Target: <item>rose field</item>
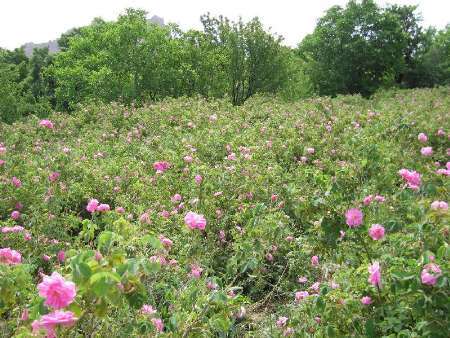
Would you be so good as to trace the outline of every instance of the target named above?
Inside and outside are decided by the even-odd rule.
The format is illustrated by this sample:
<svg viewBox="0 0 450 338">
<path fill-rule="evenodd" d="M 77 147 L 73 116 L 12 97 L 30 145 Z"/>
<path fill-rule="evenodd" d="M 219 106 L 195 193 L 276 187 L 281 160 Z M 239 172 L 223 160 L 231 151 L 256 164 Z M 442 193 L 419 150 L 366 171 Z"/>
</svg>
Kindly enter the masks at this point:
<svg viewBox="0 0 450 338">
<path fill-rule="evenodd" d="M 256 95 L 237 107 L 225 99 L 177 98 L 132 108 L 116 104 L 84 104 L 71 113 L 52 113 L 44 120 L 32 115 L 10 125 L 0 123 L 0 337 L 447 337 L 450 328 L 448 203 L 450 166 L 450 88 L 391 90 L 377 92 L 370 100 L 357 95 L 312 98 L 289 103 L 275 96 Z"/>
</svg>

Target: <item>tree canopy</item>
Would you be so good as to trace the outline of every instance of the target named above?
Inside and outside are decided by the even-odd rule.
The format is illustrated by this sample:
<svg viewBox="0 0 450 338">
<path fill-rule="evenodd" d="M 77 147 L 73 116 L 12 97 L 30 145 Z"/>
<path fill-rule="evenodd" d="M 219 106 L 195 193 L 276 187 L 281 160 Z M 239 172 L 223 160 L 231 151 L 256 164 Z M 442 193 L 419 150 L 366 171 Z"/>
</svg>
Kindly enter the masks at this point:
<svg viewBox="0 0 450 338">
<path fill-rule="evenodd" d="M 379 89 L 394 86 L 409 88 L 450 84 L 450 25 L 440 32 L 432 27 L 424 28 L 416 6 L 389 5 L 381 8 L 373 0 L 351 1 L 344 7 L 333 6 L 319 19 L 313 32 L 305 37 L 295 49 L 283 45 L 283 38 L 265 28 L 257 17 L 245 23 L 242 19 L 232 21 L 222 16 L 214 17 L 209 14 L 201 16 L 202 30 L 183 30 L 172 24 L 161 26 L 147 21 L 147 12 L 136 9 L 128 9 L 113 22 L 97 18 L 88 26 L 75 28 L 61 35 L 58 41 L 61 51 L 51 56 L 48 49 L 36 49 L 29 59 L 21 48 L 11 51 L 0 49 L 0 94 L 0 108 L 1 120 L 10 122 L 30 114 L 46 115 L 50 110 L 71 111 L 81 102 L 94 100 L 105 102 L 118 101 L 125 104 L 141 104 L 167 97 L 198 96 L 209 98 L 228 97 L 234 105 L 240 105 L 257 93 L 279 94 L 286 99 L 297 99 L 314 95 L 360 94 L 370 96 Z"/>
</svg>

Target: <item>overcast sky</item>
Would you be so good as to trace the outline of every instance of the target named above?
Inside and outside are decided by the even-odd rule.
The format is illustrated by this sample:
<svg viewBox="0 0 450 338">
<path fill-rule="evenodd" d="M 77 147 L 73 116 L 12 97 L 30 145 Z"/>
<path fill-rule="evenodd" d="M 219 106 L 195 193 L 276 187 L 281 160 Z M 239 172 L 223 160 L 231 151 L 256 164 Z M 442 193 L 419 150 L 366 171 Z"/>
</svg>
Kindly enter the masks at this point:
<svg viewBox="0 0 450 338">
<path fill-rule="evenodd" d="M 166 22 L 174 22 L 180 25 L 183 29 L 192 28 L 200 28 L 199 16 L 209 11 L 215 15 L 222 14 L 233 19 L 241 16 L 245 19 L 249 19 L 255 16 L 259 16 L 266 27 L 271 27 L 273 31 L 278 33 L 285 37 L 286 44 L 294 46 L 307 34 L 313 30 L 317 19 L 321 16 L 326 9 L 335 4 L 345 5 L 346 0 L 191 0 L 162 0 L 158 1 L 146 0 L 0 0 L 0 47 L 12 49 L 28 42 L 38 43 L 58 38 L 61 34 L 71 28 L 89 24 L 94 17 L 101 17 L 107 20 L 115 19 L 126 7 L 143 8 L 151 15 L 157 15 L 163 17 Z M 393 0 L 389 1 L 377 0 L 376 2 L 382 5 L 387 3 L 408 4 L 418 4 L 424 20 L 424 25 L 432 25 L 442 29 L 449 22 L 450 0 Z"/>
</svg>

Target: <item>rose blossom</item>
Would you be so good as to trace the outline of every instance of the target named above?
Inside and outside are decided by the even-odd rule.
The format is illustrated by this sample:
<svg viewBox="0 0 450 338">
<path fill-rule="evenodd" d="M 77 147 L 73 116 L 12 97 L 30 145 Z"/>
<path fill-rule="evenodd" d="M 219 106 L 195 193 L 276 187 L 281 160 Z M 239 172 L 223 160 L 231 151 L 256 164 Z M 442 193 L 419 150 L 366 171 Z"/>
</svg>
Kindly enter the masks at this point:
<svg viewBox="0 0 450 338">
<path fill-rule="evenodd" d="M 356 208 L 352 208 L 347 211 L 345 215 L 346 219 L 346 223 L 350 228 L 354 228 L 359 226 L 362 224 L 363 218 L 363 214 L 360 210 Z"/>
<path fill-rule="evenodd" d="M 296 303 L 299 303 L 304 299 L 309 296 L 309 293 L 306 291 L 297 291 L 295 294 L 295 299 Z"/>
<path fill-rule="evenodd" d="M 427 157 L 432 156 L 433 152 L 433 151 L 432 147 L 425 147 L 421 148 L 421 151 L 420 151 L 422 155 Z"/>
<path fill-rule="evenodd" d="M 206 220 L 203 215 L 198 214 L 190 211 L 186 215 L 184 219 L 186 225 L 191 229 L 195 229 L 204 230 L 206 226 Z"/>
<path fill-rule="evenodd" d="M 281 318 L 280 316 L 276 322 L 277 327 L 279 328 L 283 328 L 286 324 L 288 320 L 288 318 L 283 316 L 281 316 Z"/>
<path fill-rule="evenodd" d="M 54 127 L 53 123 L 50 120 L 44 119 L 40 121 L 39 125 L 42 127 L 48 128 L 49 129 L 53 129 Z"/>
<path fill-rule="evenodd" d="M 370 274 L 368 281 L 373 285 L 379 287 L 381 287 L 381 269 L 379 263 L 380 262 L 374 262 L 373 264 L 369 266 L 368 270 Z"/>
<path fill-rule="evenodd" d="M 42 282 L 38 285 L 39 295 L 46 299 L 45 304 L 52 307 L 56 309 L 60 309 L 65 307 L 73 302 L 76 295 L 76 291 L 75 284 L 70 281 L 66 281 L 58 272 L 53 272 L 51 276 L 44 276 Z"/>
<path fill-rule="evenodd" d="M 438 278 L 441 276 L 442 272 L 440 268 L 437 264 L 433 263 L 428 263 L 430 264 L 425 265 L 421 273 L 421 282 L 426 285 L 433 286 L 436 284 Z"/>
<path fill-rule="evenodd" d="M 46 336 L 48 338 L 56 338 L 55 328 L 57 325 L 61 325 L 67 327 L 73 326 L 75 322 L 78 318 L 76 318 L 73 312 L 69 311 L 56 311 L 51 313 L 44 315 L 38 320 L 36 320 L 32 323 L 33 333 L 38 333 L 40 329 L 44 329 L 47 331 Z"/>
<path fill-rule="evenodd" d="M 404 179 L 402 180 L 406 181 L 409 188 L 414 190 L 418 190 L 421 184 L 421 174 L 415 171 L 411 171 L 407 169 L 402 169 L 399 171 L 399 175 Z"/>
<path fill-rule="evenodd" d="M 13 250 L 9 248 L 1 248 L 0 251 L 0 263 L 6 264 L 9 265 L 16 265 L 21 263 L 22 257 L 21 259 L 21 254 L 17 251 Z"/>
<path fill-rule="evenodd" d="M 383 226 L 379 224 L 373 224 L 369 230 L 369 236 L 374 240 L 379 240 L 383 238 L 385 234 L 385 230 Z"/>
<path fill-rule="evenodd" d="M 419 133 L 418 138 L 419 141 L 423 143 L 427 142 L 428 138 L 426 134 L 422 133 Z"/>
</svg>

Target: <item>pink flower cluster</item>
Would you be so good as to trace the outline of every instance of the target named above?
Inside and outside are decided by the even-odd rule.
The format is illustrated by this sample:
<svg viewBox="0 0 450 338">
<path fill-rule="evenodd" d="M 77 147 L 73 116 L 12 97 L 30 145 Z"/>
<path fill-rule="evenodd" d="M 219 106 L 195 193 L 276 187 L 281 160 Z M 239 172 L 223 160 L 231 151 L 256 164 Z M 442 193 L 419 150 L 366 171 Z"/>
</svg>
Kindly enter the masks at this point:
<svg viewBox="0 0 450 338">
<path fill-rule="evenodd" d="M 14 176 L 13 178 L 12 176 L 11 182 L 16 188 L 20 188 L 22 185 L 22 184 L 21 180 Z"/>
<path fill-rule="evenodd" d="M 350 228 L 354 228 L 358 227 L 362 224 L 363 220 L 363 215 L 362 211 L 356 208 L 352 208 L 347 211 L 345 215 L 346 219 L 346 223 Z"/>
<path fill-rule="evenodd" d="M 418 190 L 421 184 L 421 174 L 415 171 L 411 171 L 407 169 L 400 169 L 399 174 L 403 179 L 407 183 L 408 187 L 414 190 Z"/>
<path fill-rule="evenodd" d="M 40 121 L 39 125 L 42 127 L 44 127 L 49 129 L 53 129 L 54 127 L 53 123 L 52 122 L 52 121 L 45 119 L 44 119 Z"/>
<path fill-rule="evenodd" d="M 297 291 L 295 294 L 295 299 L 296 303 L 300 303 L 303 300 L 309 296 L 309 293 L 306 291 Z"/>
<path fill-rule="evenodd" d="M 385 229 L 382 225 L 378 224 L 373 224 L 369 230 L 369 236 L 374 240 L 379 240 L 383 238 L 385 234 Z"/>
<path fill-rule="evenodd" d="M 21 226 L 16 226 L 10 227 L 6 226 L 1 228 L 1 233 L 16 233 L 21 232 L 25 229 Z"/>
<path fill-rule="evenodd" d="M 372 302 L 372 300 L 370 296 L 365 296 L 361 298 L 361 303 L 364 305 L 370 305 Z"/>
<path fill-rule="evenodd" d="M 162 173 L 167 170 L 170 166 L 170 163 L 165 161 L 157 161 L 159 162 L 155 162 L 153 165 L 154 171 L 155 169 L 157 174 Z"/>
<path fill-rule="evenodd" d="M 448 209 L 448 205 L 445 201 L 441 201 L 435 200 L 437 201 L 432 202 L 430 207 L 431 207 L 432 210 L 438 210 L 447 211 Z"/>
<path fill-rule="evenodd" d="M 426 285 L 433 286 L 436 284 L 438 278 L 441 276 L 442 272 L 440 268 L 437 264 L 433 263 L 428 263 L 430 264 L 425 265 L 421 273 L 421 279 L 422 283 Z"/>
<path fill-rule="evenodd" d="M 201 267 L 196 264 L 192 264 L 191 267 L 191 269 L 190 276 L 196 279 L 200 278 L 203 270 Z"/>
<path fill-rule="evenodd" d="M 13 250 L 9 248 L 1 248 L 0 251 L 0 263 L 2 263 L 8 265 L 16 265 L 21 263 L 21 254 L 17 251 Z"/>
<path fill-rule="evenodd" d="M 110 206 L 107 204 L 100 204 L 98 200 L 96 199 L 91 199 L 88 203 L 86 209 L 88 212 L 92 213 L 97 211 L 98 212 L 105 212 L 110 210 Z"/>
<path fill-rule="evenodd" d="M 419 142 L 424 143 L 426 143 L 428 139 L 427 135 L 423 133 L 419 133 L 418 136 L 418 138 Z"/>
<path fill-rule="evenodd" d="M 76 290 L 74 282 L 66 281 L 58 272 L 53 272 L 51 276 L 44 276 L 42 282 L 38 285 L 39 295 L 46 299 L 44 304 L 58 310 L 67 306 L 73 302 L 76 295 Z"/>
<path fill-rule="evenodd" d="M 363 204 L 366 206 L 370 205 L 371 203 L 375 201 L 376 202 L 383 203 L 385 201 L 385 197 L 384 197 L 380 195 L 372 196 L 374 195 L 367 195 L 363 200 Z"/>
<path fill-rule="evenodd" d="M 171 198 L 171 202 L 173 203 L 177 203 L 181 201 L 182 200 L 182 196 L 181 195 L 177 193 L 178 194 L 174 194 Z"/>
<path fill-rule="evenodd" d="M 61 174 L 58 172 L 53 172 L 49 175 L 48 179 L 49 177 L 49 181 L 53 183 L 53 182 L 57 181 Z"/>
<path fill-rule="evenodd" d="M 198 214 L 190 211 L 186 214 L 184 219 L 185 223 L 189 228 L 193 230 L 194 229 L 204 230 L 206 226 L 206 220 L 203 215 Z"/>
<path fill-rule="evenodd" d="M 196 175 L 194 179 L 196 183 L 196 184 L 200 185 L 201 184 L 203 179 L 201 175 Z"/>
<path fill-rule="evenodd" d="M 278 328 L 282 328 L 285 327 L 286 324 L 288 320 L 288 317 L 281 316 L 281 318 L 280 316 L 276 322 L 276 324 Z"/>
<path fill-rule="evenodd" d="M 163 332 L 164 328 L 164 324 L 162 320 L 163 319 L 157 318 L 152 318 L 151 321 L 155 328 L 158 332 Z"/>
<path fill-rule="evenodd" d="M 16 210 L 11 213 L 11 217 L 13 220 L 17 220 L 19 219 L 21 215 L 19 211 Z"/>
<path fill-rule="evenodd" d="M 0 155 L 4 155 L 5 154 L 7 149 L 6 148 L 3 143 L 0 143 Z M 4 165 L 6 163 L 5 160 L 0 159 L 0 166 Z"/>
<path fill-rule="evenodd" d="M 155 314 L 157 311 L 157 310 L 153 308 L 153 306 L 146 304 L 144 304 L 141 309 L 141 312 L 142 314 L 151 316 Z"/>
<path fill-rule="evenodd" d="M 168 250 L 170 250 L 170 249 L 173 244 L 172 240 L 171 240 L 163 235 L 160 235 L 159 238 L 160 241 L 163 246 Z"/>
<path fill-rule="evenodd" d="M 421 148 L 421 154 L 426 157 L 432 156 L 433 152 L 433 151 L 432 147 L 425 147 Z"/>
<path fill-rule="evenodd" d="M 32 323 L 33 333 L 35 334 L 39 333 L 40 330 L 44 329 L 46 332 L 46 338 L 56 338 L 56 334 L 55 330 L 56 326 L 61 325 L 65 327 L 73 326 L 78 318 L 76 318 L 73 312 L 69 311 L 54 311 L 54 312 L 44 315 L 38 320 L 36 320 Z"/>
<path fill-rule="evenodd" d="M 368 270 L 370 275 L 368 280 L 370 284 L 379 288 L 381 287 L 381 268 L 379 262 L 375 262 L 369 266 Z"/>
</svg>

